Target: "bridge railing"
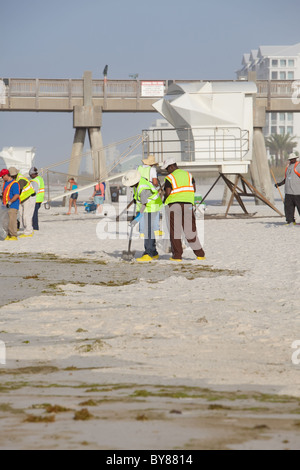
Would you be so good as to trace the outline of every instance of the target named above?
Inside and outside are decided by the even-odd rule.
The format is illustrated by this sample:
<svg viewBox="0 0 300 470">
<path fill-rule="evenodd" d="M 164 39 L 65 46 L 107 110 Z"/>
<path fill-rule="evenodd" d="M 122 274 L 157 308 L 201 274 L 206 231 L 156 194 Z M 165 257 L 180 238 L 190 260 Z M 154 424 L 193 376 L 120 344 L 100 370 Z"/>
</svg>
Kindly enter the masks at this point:
<svg viewBox="0 0 300 470">
<path fill-rule="evenodd" d="M 42 96 L 51 98 L 68 97 L 83 97 L 84 89 L 83 80 L 70 80 L 25 79 L 9 79 L 4 81 L 9 91 L 9 95 L 13 97 L 29 97 Z M 136 81 L 110 80 L 105 83 L 103 80 L 93 80 L 92 85 L 92 89 L 93 97 L 117 97 L 115 98 L 123 97 L 134 98 L 140 96 L 140 83 Z"/>
<path fill-rule="evenodd" d="M 294 80 L 286 81 L 275 80 L 273 81 L 264 80 L 262 81 L 257 81 L 256 83 L 258 91 L 257 96 L 262 98 L 267 97 L 286 98 L 291 97 L 294 91 L 294 87 L 293 86 L 295 82 Z"/>
<path fill-rule="evenodd" d="M 7 89 L 7 95 L 11 97 L 18 97 L 22 98 L 31 97 L 62 98 L 79 98 L 83 97 L 84 91 L 84 84 L 83 79 L 64 79 L 60 80 L 54 79 L 3 79 Z M 92 93 L 94 98 L 141 98 L 141 82 L 137 80 L 92 80 Z M 295 89 L 295 80 L 285 80 L 287 81 L 275 80 L 271 81 L 265 80 L 258 80 L 256 83 L 258 91 L 257 96 L 260 98 L 273 97 L 275 98 L 280 97 L 284 98 L 291 97 Z M 163 80 L 166 92 L 168 86 L 169 80 Z M 169 82 L 175 82 L 182 83 L 184 80 L 173 80 Z"/>
</svg>

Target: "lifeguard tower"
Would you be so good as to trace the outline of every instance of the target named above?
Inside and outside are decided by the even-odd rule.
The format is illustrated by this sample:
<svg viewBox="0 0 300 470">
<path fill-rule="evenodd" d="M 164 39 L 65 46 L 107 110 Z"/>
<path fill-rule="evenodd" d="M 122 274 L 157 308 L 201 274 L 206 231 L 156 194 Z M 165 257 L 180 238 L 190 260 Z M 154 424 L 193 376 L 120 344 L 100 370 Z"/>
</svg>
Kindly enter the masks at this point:
<svg viewBox="0 0 300 470">
<path fill-rule="evenodd" d="M 246 214 L 247 212 L 242 200 L 241 196 L 249 196 L 257 198 L 267 204 L 279 213 L 273 204 L 250 183 L 245 178 L 253 159 L 254 133 L 254 98 L 257 92 L 257 88 L 255 82 L 238 81 L 236 82 L 208 82 L 174 83 L 169 86 L 167 93 L 163 98 L 153 104 L 154 108 L 171 124 L 172 128 L 158 129 L 143 131 L 148 135 L 147 146 L 147 152 L 155 155 L 157 160 L 160 164 L 165 159 L 171 157 L 175 159 L 179 167 L 189 170 L 194 174 L 206 172 L 215 172 L 219 175 L 217 181 L 222 178 L 232 194 L 226 215 L 235 197 Z M 229 175 L 235 175 L 233 182 Z M 242 189 L 238 188 L 241 181 Z"/>
</svg>

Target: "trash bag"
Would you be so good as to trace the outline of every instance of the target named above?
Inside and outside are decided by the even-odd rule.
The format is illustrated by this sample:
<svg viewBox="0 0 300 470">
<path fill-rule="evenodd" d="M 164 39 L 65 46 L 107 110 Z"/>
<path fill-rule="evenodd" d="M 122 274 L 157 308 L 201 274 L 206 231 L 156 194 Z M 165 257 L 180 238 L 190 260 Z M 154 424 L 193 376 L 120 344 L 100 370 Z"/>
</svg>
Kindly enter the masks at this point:
<svg viewBox="0 0 300 470">
<path fill-rule="evenodd" d="M 8 220 L 9 222 L 8 214 L 8 210 L 5 206 L 1 205 L 0 208 L 0 240 L 4 241 L 7 236 L 8 230 Z"/>
</svg>

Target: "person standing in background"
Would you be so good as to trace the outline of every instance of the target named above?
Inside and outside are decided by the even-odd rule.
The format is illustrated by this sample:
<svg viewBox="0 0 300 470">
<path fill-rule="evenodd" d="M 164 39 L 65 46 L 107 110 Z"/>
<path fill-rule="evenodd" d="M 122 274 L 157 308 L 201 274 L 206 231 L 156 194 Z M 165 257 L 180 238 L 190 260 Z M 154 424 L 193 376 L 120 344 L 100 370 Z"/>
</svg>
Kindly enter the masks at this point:
<svg viewBox="0 0 300 470">
<path fill-rule="evenodd" d="M 74 192 L 70 197 L 69 204 L 69 210 L 67 214 L 68 215 L 72 214 L 71 213 L 72 205 L 74 205 L 76 215 L 78 214 L 77 207 L 78 192 Z M 68 183 L 70 184 L 64 188 L 68 191 L 72 191 L 78 188 L 78 186 L 74 178 L 69 178 Z"/>
<path fill-rule="evenodd" d="M 19 184 L 12 178 L 7 169 L 3 169 L 0 173 L 0 177 L 4 180 L 3 193 L 3 198 L 2 202 L 4 206 L 8 208 L 8 223 L 7 236 L 4 241 L 17 241 L 17 218 L 20 202 L 20 191 Z"/>
<path fill-rule="evenodd" d="M 36 167 L 32 167 L 29 172 L 29 175 L 31 179 L 31 183 L 35 191 L 36 195 L 36 201 L 34 213 L 32 222 L 34 231 L 39 231 L 39 226 L 38 213 L 42 203 L 43 203 L 45 194 L 45 184 L 43 178 L 40 176 L 38 176 L 38 171 Z"/>
<path fill-rule="evenodd" d="M 96 214 L 100 215 L 103 211 L 103 207 L 105 195 L 105 187 L 103 182 L 99 183 L 94 187 L 94 192 L 92 196 L 94 199 L 94 203 L 97 205 Z"/>
<path fill-rule="evenodd" d="M 36 195 L 34 189 L 29 180 L 25 177 L 14 167 L 10 167 L 8 170 L 11 177 L 19 184 L 20 190 L 20 206 L 19 210 L 22 223 L 24 229 L 24 233 L 18 237 L 23 238 L 32 237 L 34 232 L 33 231 L 32 220 L 35 207 L 36 199 Z"/>
<path fill-rule="evenodd" d="M 284 206 L 287 226 L 296 224 L 295 217 L 295 211 L 296 207 L 300 216 L 300 163 L 296 154 L 293 153 L 288 156 L 289 163 L 285 171 L 285 179 L 281 182 L 274 185 L 278 188 L 280 186 L 285 185 L 285 197 Z"/>
</svg>

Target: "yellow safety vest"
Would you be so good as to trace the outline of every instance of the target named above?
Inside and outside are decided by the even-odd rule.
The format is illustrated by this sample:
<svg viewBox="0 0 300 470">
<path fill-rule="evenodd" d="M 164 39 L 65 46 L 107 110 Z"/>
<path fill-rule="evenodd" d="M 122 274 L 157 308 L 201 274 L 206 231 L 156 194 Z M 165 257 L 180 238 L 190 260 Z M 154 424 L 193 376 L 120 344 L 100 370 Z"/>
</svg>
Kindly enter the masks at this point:
<svg viewBox="0 0 300 470">
<path fill-rule="evenodd" d="M 32 186 L 30 182 L 27 178 L 20 174 L 18 174 L 16 180 L 18 182 L 21 180 L 25 180 L 27 184 L 24 187 L 20 195 L 20 201 L 21 203 L 28 199 L 28 198 L 34 194 L 35 194 L 34 188 Z"/>
<path fill-rule="evenodd" d="M 195 194 L 192 174 L 184 170 L 178 169 L 172 173 L 165 178 L 170 182 L 172 186 L 172 190 L 169 196 L 165 202 L 166 205 L 178 202 L 183 202 L 188 203 L 195 204 Z"/>
<path fill-rule="evenodd" d="M 140 208 L 142 204 L 141 202 L 141 198 L 140 197 L 143 190 L 150 190 L 152 194 L 147 200 L 145 212 L 148 213 L 158 212 L 161 209 L 162 203 L 159 193 L 156 189 L 152 183 L 143 178 L 141 178 L 139 184 L 137 188 L 134 188 L 134 197 L 137 202 Z"/>
<path fill-rule="evenodd" d="M 43 178 L 40 176 L 38 176 L 32 180 L 31 181 L 37 182 L 39 187 L 38 194 L 37 192 L 36 199 L 36 203 L 41 203 L 44 201 L 45 193 L 45 184 Z"/>
</svg>

